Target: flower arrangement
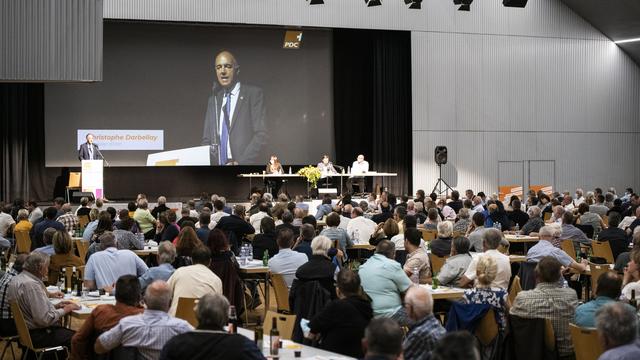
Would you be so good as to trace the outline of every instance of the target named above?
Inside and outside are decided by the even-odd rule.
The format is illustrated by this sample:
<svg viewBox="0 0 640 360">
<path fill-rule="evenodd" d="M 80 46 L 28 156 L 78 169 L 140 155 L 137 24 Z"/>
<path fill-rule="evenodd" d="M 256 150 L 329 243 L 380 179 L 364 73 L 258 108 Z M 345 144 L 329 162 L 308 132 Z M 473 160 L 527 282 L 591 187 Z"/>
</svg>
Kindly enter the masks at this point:
<svg viewBox="0 0 640 360">
<path fill-rule="evenodd" d="M 317 183 L 321 176 L 321 173 L 319 169 L 315 166 L 313 166 L 309 165 L 297 171 L 297 174 L 302 176 L 306 178 L 309 183 L 311 184 L 311 188 L 315 188 L 317 187 Z"/>
</svg>

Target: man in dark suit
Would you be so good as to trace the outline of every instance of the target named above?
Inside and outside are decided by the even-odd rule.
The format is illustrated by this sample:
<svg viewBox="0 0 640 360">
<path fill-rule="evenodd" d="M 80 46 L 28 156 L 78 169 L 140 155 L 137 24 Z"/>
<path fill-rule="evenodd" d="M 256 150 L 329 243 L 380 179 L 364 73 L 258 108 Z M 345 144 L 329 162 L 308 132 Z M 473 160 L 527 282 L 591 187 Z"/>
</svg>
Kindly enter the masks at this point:
<svg viewBox="0 0 640 360">
<path fill-rule="evenodd" d="M 99 150 L 97 145 L 93 143 L 93 135 L 90 133 L 86 135 L 86 143 L 81 144 L 78 153 L 78 160 L 99 160 L 103 159 L 103 158 Z"/>
<path fill-rule="evenodd" d="M 262 163 L 262 152 L 267 140 L 267 134 L 262 89 L 239 82 L 239 67 L 234 56 L 229 51 L 222 51 L 215 58 L 216 81 L 214 84 L 212 93 L 208 100 L 208 105 L 205 117 L 202 145 L 212 145 L 211 150 L 212 164 L 235 165 L 239 164 L 248 165 Z"/>
<path fill-rule="evenodd" d="M 255 230 L 253 226 L 245 220 L 245 216 L 246 210 L 244 205 L 234 205 L 234 214 L 222 217 L 215 226 L 215 229 L 219 229 L 226 233 L 233 251 L 237 254 L 242 240 L 247 234 L 254 234 Z"/>
</svg>

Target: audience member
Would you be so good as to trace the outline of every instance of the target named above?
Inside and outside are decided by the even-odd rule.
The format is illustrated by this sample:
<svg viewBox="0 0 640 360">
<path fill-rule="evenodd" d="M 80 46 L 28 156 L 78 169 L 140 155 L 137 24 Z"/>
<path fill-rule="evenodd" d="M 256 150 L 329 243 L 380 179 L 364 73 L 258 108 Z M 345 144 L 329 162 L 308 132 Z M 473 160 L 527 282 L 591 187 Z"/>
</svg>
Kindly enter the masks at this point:
<svg viewBox="0 0 640 360">
<path fill-rule="evenodd" d="M 411 285 L 411 281 L 401 269 L 400 264 L 395 261 L 395 246 L 389 240 L 383 240 L 377 245 L 375 254 L 360 267 L 359 272 L 361 279 L 363 288 L 372 300 L 372 305 L 375 317 L 389 317 L 397 321 L 402 325 L 408 325 L 408 320 L 407 315 L 402 306 L 402 299 L 407 290 Z"/>
<path fill-rule="evenodd" d="M 42 241 L 44 246 L 37 248 L 33 251 L 43 253 L 49 256 L 55 255 L 55 251 L 53 245 L 53 236 L 58 232 L 62 232 L 67 233 L 63 230 L 57 230 L 53 228 L 47 228 L 43 233 L 42 237 Z"/>
<path fill-rule="evenodd" d="M 140 285 L 141 292 L 145 291 L 148 285 L 157 280 L 167 281 L 175 271 L 175 269 L 172 265 L 176 257 L 176 248 L 169 240 L 159 243 L 157 256 L 158 266 L 149 268 L 147 271 L 138 278 Z"/>
<path fill-rule="evenodd" d="M 17 222 L 14 228 L 14 232 L 24 232 L 29 233 L 34 225 L 28 220 L 29 215 L 28 210 L 24 209 L 20 209 L 18 212 L 17 218 Z"/>
<path fill-rule="evenodd" d="M 576 293 L 572 288 L 562 288 L 559 282 L 561 275 L 561 263 L 551 256 L 540 259 L 535 269 L 537 284 L 534 290 L 521 291 L 516 297 L 510 313 L 523 318 L 539 318 L 551 320 L 556 340 L 557 350 L 561 357 L 573 355 L 573 346 L 569 331 L 569 323 L 573 319 L 578 302 Z"/>
<path fill-rule="evenodd" d="M 176 241 L 174 243 L 176 247 L 176 258 L 172 265 L 177 269 L 184 266 L 192 265 L 192 254 L 197 248 L 201 248 L 206 247 L 198 238 L 194 229 L 189 227 L 185 227 L 187 228 L 181 230 Z"/>
<path fill-rule="evenodd" d="M 168 209 L 160 214 L 158 219 L 156 228 L 156 232 L 154 240 L 158 243 L 162 241 L 173 241 L 177 238 L 180 233 L 180 228 L 176 225 L 177 216 L 173 210 Z"/>
<path fill-rule="evenodd" d="M 542 212 L 540 208 L 535 206 L 529 208 L 528 212 L 529 216 L 529 219 L 521 229 L 523 235 L 528 235 L 532 233 L 537 233 L 541 227 L 545 225 L 544 221 L 541 214 Z"/>
<path fill-rule="evenodd" d="M 307 262 L 308 258 L 305 254 L 294 251 L 290 248 L 293 244 L 294 233 L 289 228 L 282 228 L 277 234 L 277 243 L 280 250 L 268 262 L 269 269 L 272 274 L 278 274 L 282 275 L 288 287 L 290 288 L 295 277 L 295 274 L 299 267 Z"/>
<path fill-rule="evenodd" d="M 446 331 L 442 326 L 439 320 L 434 317 L 433 312 L 433 300 L 430 291 L 423 287 L 414 286 L 408 289 L 404 302 L 404 307 L 408 316 L 412 322 L 410 329 L 403 343 L 404 355 L 404 360 L 414 360 L 429 359 L 432 352 L 441 338 L 445 336 Z"/>
<path fill-rule="evenodd" d="M 278 246 L 276 240 L 275 224 L 273 219 L 270 217 L 266 217 L 261 220 L 260 233 L 255 235 L 252 241 L 253 253 L 254 259 L 263 260 L 264 252 L 267 251 L 269 259 L 278 253 Z"/>
<path fill-rule="evenodd" d="M 12 206 L 10 204 L 4 205 L 0 202 L 0 219 L 0 238 L 2 247 L 10 247 L 10 243 L 7 239 L 13 232 L 16 224 L 14 219 L 11 215 Z M 3 246 L 7 243 L 7 246 Z"/>
<path fill-rule="evenodd" d="M 437 226 L 441 219 L 437 208 L 434 207 L 427 210 L 427 216 L 423 224 L 423 227 L 427 230 L 436 230 L 437 232 Z M 484 219 L 483 217 L 483 221 L 484 223 Z"/>
<path fill-rule="evenodd" d="M 487 229 L 484 233 L 484 239 L 483 246 L 485 254 L 491 256 L 496 261 L 497 267 L 497 273 L 495 278 L 491 283 L 491 287 L 507 289 L 508 287 L 511 276 L 511 269 L 509 257 L 501 253 L 497 250 L 501 243 L 502 239 L 502 233 L 496 229 Z M 472 282 L 477 279 L 477 266 L 479 257 L 475 257 L 471 262 L 468 268 L 459 283 L 460 287 L 466 287 L 472 285 Z"/>
<path fill-rule="evenodd" d="M 131 275 L 140 276 L 148 270 L 147 266 L 136 254 L 129 250 L 117 250 L 115 236 L 110 232 L 105 232 L 99 239 L 101 251 L 97 252 L 90 257 L 86 265 L 84 273 L 84 284 L 87 289 L 102 289 L 111 291 L 118 278 L 124 275 Z"/>
<path fill-rule="evenodd" d="M 440 340 L 431 354 L 431 360 L 481 360 L 480 354 L 477 348 L 477 340 L 472 334 L 467 331 L 457 331 L 448 333 L 443 337 Z"/>
<path fill-rule="evenodd" d="M 74 232 L 79 226 L 79 222 L 77 216 L 71 212 L 71 205 L 68 203 L 66 203 L 61 206 L 62 215 L 58 216 L 57 221 L 63 224 L 67 232 Z"/>
<path fill-rule="evenodd" d="M 453 226 L 451 221 L 443 221 L 438 224 L 438 237 L 431 241 L 431 253 L 437 256 L 442 257 L 450 255 L 451 244 L 453 235 Z"/>
<path fill-rule="evenodd" d="M 588 265 L 587 259 L 583 259 L 581 263 L 578 263 L 560 248 L 553 246 L 552 242 L 556 236 L 553 227 L 549 226 L 543 226 L 539 232 L 539 241 L 527 251 L 527 261 L 532 262 L 537 262 L 546 257 L 551 256 L 560 262 L 562 266 L 573 268 L 579 273 L 583 272 L 587 269 Z"/>
<path fill-rule="evenodd" d="M 154 217 L 148 209 L 148 201 L 145 199 L 140 199 L 138 202 L 138 207 L 135 211 L 133 216 L 134 220 L 138 223 L 140 230 L 144 235 L 145 239 L 153 239 L 155 235 L 156 218 Z"/>
<path fill-rule="evenodd" d="M 127 216 L 120 219 L 117 224 L 117 229 L 112 232 L 116 238 L 117 244 L 118 249 L 137 250 L 142 250 L 144 247 L 144 241 L 132 232 L 136 230 L 137 226 L 134 220 Z M 126 213 L 128 210 L 122 210 Z"/>
<path fill-rule="evenodd" d="M 296 243 L 293 248 L 293 250 L 302 253 L 304 253 L 309 260 L 312 256 L 311 243 L 315 235 L 315 228 L 310 224 L 303 224 L 300 229 L 300 235 Z"/>
<path fill-rule="evenodd" d="M 225 297 L 219 294 L 206 294 L 198 302 L 195 309 L 196 318 L 199 322 L 196 330 L 177 335 L 170 339 L 164 346 L 160 355 L 160 360 L 180 360 L 184 359 L 197 360 L 224 360 L 228 359 L 247 360 L 253 360 L 264 359 L 262 352 L 251 339 L 239 334 L 231 334 L 223 329 L 228 324 L 229 302 Z"/>
<path fill-rule="evenodd" d="M 638 318 L 635 310 L 621 303 L 616 302 L 612 302 L 603 306 L 596 314 L 596 325 L 600 341 L 605 351 L 599 358 L 599 360 L 634 360 L 640 358 L 640 340 L 638 340 Z"/>
<path fill-rule="evenodd" d="M 61 269 L 65 267 L 79 267 L 85 265 L 84 261 L 73 253 L 74 248 L 72 240 L 69 234 L 61 230 L 54 231 L 52 238 L 54 254 L 50 256 L 48 279 L 49 284 L 53 285 L 57 283 Z"/>
<path fill-rule="evenodd" d="M 74 310 L 80 309 L 79 305 L 70 301 L 63 300 L 54 305 L 50 302 L 49 298 L 55 295 L 46 292 L 42 279 L 47 277 L 49 262 L 49 256 L 38 252 L 33 252 L 28 256 L 23 265 L 23 271 L 12 279 L 7 290 L 7 298 L 10 303 L 15 301 L 19 307 L 25 321 L 34 347 L 39 348 L 62 346 L 69 348 L 74 331 L 60 326 L 60 319 Z M 58 293 L 54 297 L 62 297 L 62 293 Z"/>
<path fill-rule="evenodd" d="M 376 229 L 376 223 L 369 219 L 363 216 L 364 214 L 363 210 L 359 207 L 354 207 L 350 214 L 352 218 L 347 227 L 347 234 L 352 240 L 354 244 L 367 244 L 372 235 Z"/>
<path fill-rule="evenodd" d="M 468 238 L 470 242 L 470 249 L 476 252 L 483 252 L 484 250 L 483 244 L 484 238 L 484 233 L 486 229 L 484 226 L 485 221 L 484 216 L 481 212 L 476 212 L 472 218 L 472 223 L 467 234 Z"/>
<path fill-rule="evenodd" d="M 319 313 L 312 318 L 309 324 L 311 338 L 319 340 L 320 348 L 340 354 L 357 358 L 362 358 L 363 354 L 361 343 L 366 328 L 373 316 L 373 312 L 370 300 L 362 291 L 358 274 L 350 270 L 343 269 L 337 276 L 337 300 L 332 301 Z"/>
<path fill-rule="evenodd" d="M 586 245 L 590 245 L 591 241 L 586 235 L 583 231 L 574 226 L 574 214 L 570 211 L 566 211 L 562 216 L 561 234 L 558 239 L 559 241 L 570 239 L 576 242 L 579 242 Z"/>
<path fill-rule="evenodd" d="M 225 216 L 220 219 L 215 227 L 225 232 L 233 251 L 237 253 L 237 249 L 239 249 L 241 241 L 248 234 L 255 234 L 255 229 L 249 223 L 245 221 L 245 207 L 239 204 L 234 206 L 233 215 L 229 216 Z"/>
<path fill-rule="evenodd" d="M 613 272 L 606 272 L 598 277 L 596 289 L 596 298 L 577 307 L 575 314 L 575 324 L 580 327 L 591 328 L 595 328 L 595 321 L 596 313 L 600 308 L 609 303 L 617 301 L 621 294 L 622 280 L 620 276 Z"/>
<path fill-rule="evenodd" d="M 453 231 L 456 232 L 463 234 L 467 234 L 466 233 L 471 223 L 470 217 L 469 213 L 470 213 L 469 209 L 465 208 L 462 208 L 458 213 L 458 217 L 453 227 Z"/>
<path fill-rule="evenodd" d="M 93 344 L 99 335 L 109 330 L 118 324 L 122 318 L 133 315 L 141 314 L 144 309 L 141 304 L 142 296 L 140 285 L 137 278 L 131 275 L 124 275 L 117 280 L 116 284 L 115 305 L 106 304 L 98 305 L 83 322 L 81 327 L 73 336 L 71 340 L 71 359 L 87 359 L 94 358 Z"/>
<path fill-rule="evenodd" d="M 624 230 L 617 227 L 620 224 L 621 218 L 620 214 L 616 212 L 613 212 L 608 215 L 608 228 L 602 230 L 598 235 L 598 241 L 608 241 L 610 245 L 614 259 L 617 259 L 620 254 L 629 250 L 629 239 Z"/>
<path fill-rule="evenodd" d="M 249 220 L 250 224 L 254 227 L 255 231 L 256 234 L 261 232 L 260 230 L 261 220 L 266 217 L 269 217 L 269 207 L 267 203 L 263 200 L 264 201 L 259 201 L 258 205 L 258 209 L 259 211 L 252 215 L 251 215 Z"/>
<path fill-rule="evenodd" d="M 515 200 L 510 204 L 513 210 L 507 213 L 509 220 L 515 225 L 517 224 L 520 229 L 522 229 L 529 219 L 529 215 L 525 212 L 521 210 L 522 206 L 520 200 Z"/>
<path fill-rule="evenodd" d="M 454 238 L 452 242 L 450 257 L 448 257 L 437 275 L 440 284 L 444 286 L 456 286 L 468 268 L 472 260 L 472 258 L 469 252 L 470 243 L 467 238 L 460 236 L 461 237 Z"/>
<path fill-rule="evenodd" d="M 96 208 L 92 208 L 89 214 L 89 218 L 90 222 L 86 225 L 82 236 L 84 242 L 85 241 L 90 242 L 99 222 L 98 218 L 99 216 L 99 212 Z"/>
<path fill-rule="evenodd" d="M 26 254 L 20 254 L 16 256 L 13 266 L 4 273 L 0 278 L 0 336 L 5 337 L 9 337 L 17 335 L 17 331 L 14 319 L 13 318 L 8 297 L 8 288 L 15 276 L 21 273 L 23 269 L 23 265 L 28 255 Z"/>
<path fill-rule="evenodd" d="M 383 240 L 391 240 L 395 236 L 399 234 L 399 229 L 397 223 L 394 219 L 389 218 L 383 223 L 379 223 L 374 233 L 368 242 L 372 245 L 377 246 L 378 243 Z"/>
<path fill-rule="evenodd" d="M 176 269 L 167 282 L 167 285 L 171 291 L 172 295 L 171 307 L 168 314 L 175 315 L 180 297 L 191 298 L 199 298 L 207 294 L 223 294 L 222 283 L 219 277 L 209 268 L 211 264 L 211 251 L 205 247 L 198 247 L 192 252 L 193 265 L 183 267 Z"/>
<path fill-rule="evenodd" d="M 290 299 L 296 292 L 296 287 L 301 285 L 300 283 L 312 281 L 318 281 L 327 291 L 333 298 L 336 296 L 335 291 L 334 280 L 337 270 L 337 265 L 333 263 L 328 255 L 328 251 L 332 246 L 331 240 L 324 236 L 316 236 L 311 243 L 312 255 L 308 262 L 300 266 L 296 272 L 295 277 L 290 290 Z M 293 302 L 290 301 L 290 305 L 293 306 Z"/>
<path fill-rule="evenodd" d="M 151 360 L 158 359 L 161 351 L 166 343 L 175 336 L 193 330 L 192 326 L 184 320 L 172 317 L 167 312 L 171 303 L 171 290 L 165 281 L 157 280 L 147 287 L 144 297 L 146 308 L 143 313 L 122 318 L 119 323 L 109 330 L 99 336 L 95 343 L 94 349 L 97 354 L 104 354 L 120 346 L 130 348 L 135 348 L 139 357 L 144 360 Z"/>
<path fill-rule="evenodd" d="M 29 216 L 28 220 L 34 225 L 43 217 L 43 213 L 41 209 L 38 206 L 37 202 L 32 200 L 27 203 L 27 209 L 29 212 Z"/>
<path fill-rule="evenodd" d="M 201 240 L 203 244 L 207 245 L 207 241 L 209 234 L 210 230 L 209 225 L 210 225 L 211 213 L 207 210 L 203 210 L 199 215 L 199 220 L 197 226 L 196 233 L 197 237 Z"/>
<path fill-rule="evenodd" d="M 404 237 L 404 249 L 406 249 L 407 254 L 405 263 L 403 267 L 404 272 L 411 278 L 414 274 L 414 270 L 418 272 L 417 277 L 420 284 L 430 283 L 432 275 L 428 255 L 421 247 L 422 235 L 418 229 L 414 228 L 409 228 L 405 230 Z"/>
<path fill-rule="evenodd" d="M 362 341 L 363 345 L 363 350 L 365 353 L 364 360 L 398 360 L 402 359 L 403 345 L 402 343 L 404 334 L 401 328 L 396 321 L 386 318 L 373 318 L 365 330 L 365 336 Z"/>
<path fill-rule="evenodd" d="M 168 211 L 170 210 L 166 205 L 166 201 L 167 201 L 166 197 L 162 196 L 159 196 L 157 200 L 157 206 L 151 211 L 151 215 L 156 219 L 159 220 L 160 215 L 164 214 Z"/>
<path fill-rule="evenodd" d="M 605 226 L 603 221 L 601 217 L 597 214 L 589 210 L 589 205 L 583 202 L 578 208 L 579 217 L 576 223 L 582 225 L 591 225 L 594 230 L 594 234 L 600 232 Z"/>
<path fill-rule="evenodd" d="M 337 213 L 333 212 L 326 217 L 326 223 L 327 227 L 320 233 L 321 236 L 325 236 L 331 240 L 332 242 L 336 244 L 336 247 L 346 255 L 346 248 L 352 246 L 353 242 L 347 233 L 346 230 L 338 227 L 340 223 L 340 217 Z"/>
<path fill-rule="evenodd" d="M 43 220 L 34 225 L 31 231 L 30 236 L 33 242 L 32 245 L 32 249 L 38 248 L 44 246 L 43 239 L 43 234 L 45 230 L 49 228 L 53 228 L 57 230 L 63 230 L 65 229 L 63 224 L 55 220 L 57 212 L 57 209 L 53 207 L 49 207 L 44 210 L 43 215 Z M 0 247 L 4 246 L 1 242 Z"/>
<path fill-rule="evenodd" d="M 506 315 L 510 306 L 507 290 L 504 288 L 491 287 L 492 282 L 494 281 L 497 274 L 497 264 L 494 258 L 487 254 L 480 255 L 476 267 L 477 280 L 474 288 L 465 290 L 463 298 L 464 302 L 468 304 L 486 304 L 490 305 L 496 314 L 496 319 L 498 323 L 500 331 L 504 331 L 506 327 Z"/>
</svg>

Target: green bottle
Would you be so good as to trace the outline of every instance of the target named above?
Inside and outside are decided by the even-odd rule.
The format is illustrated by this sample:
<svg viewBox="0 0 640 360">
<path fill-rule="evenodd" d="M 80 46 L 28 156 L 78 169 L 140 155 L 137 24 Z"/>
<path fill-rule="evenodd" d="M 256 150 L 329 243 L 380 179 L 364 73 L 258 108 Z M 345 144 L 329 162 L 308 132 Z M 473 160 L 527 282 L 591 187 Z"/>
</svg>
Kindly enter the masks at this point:
<svg viewBox="0 0 640 360">
<path fill-rule="evenodd" d="M 269 258 L 268 250 L 265 250 L 263 254 L 263 259 L 262 257 L 263 265 L 264 267 L 268 266 L 268 262 Z"/>
<path fill-rule="evenodd" d="M 433 275 L 432 280 L 432 289 L 434 290 L 438 288 L 439 282 L 437 275 L 438 276 L 437 272 L 436 271 Z"/>
</svg>

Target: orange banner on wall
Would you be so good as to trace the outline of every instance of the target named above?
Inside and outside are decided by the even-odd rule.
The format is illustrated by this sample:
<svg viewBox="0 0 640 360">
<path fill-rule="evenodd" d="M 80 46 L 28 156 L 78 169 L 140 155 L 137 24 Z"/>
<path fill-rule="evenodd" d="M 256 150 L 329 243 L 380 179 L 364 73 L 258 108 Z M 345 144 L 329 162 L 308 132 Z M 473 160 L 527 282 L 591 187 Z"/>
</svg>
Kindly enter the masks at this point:
<svg viewBox="0 0 640 360">
<path fill-rule="evenodd" d="M 553 192 L 553 187 L 550 185 L 530 185 L 530 190 L 532 190 L 536 192 L 536 193 L 541 190 L 547 195 L 551 196 Z"/>
<path fill-rule="evenodd" d="M 499 200 L 500 198 L 502 202 L 514 195 L 518 196 L 518 197 L 522 198 L 523 192 L 523 187 L 518 185 L 509 185 L 505 186 L 500 186 L 499 189 Z"/>
</svg>

